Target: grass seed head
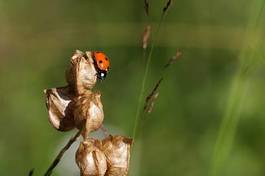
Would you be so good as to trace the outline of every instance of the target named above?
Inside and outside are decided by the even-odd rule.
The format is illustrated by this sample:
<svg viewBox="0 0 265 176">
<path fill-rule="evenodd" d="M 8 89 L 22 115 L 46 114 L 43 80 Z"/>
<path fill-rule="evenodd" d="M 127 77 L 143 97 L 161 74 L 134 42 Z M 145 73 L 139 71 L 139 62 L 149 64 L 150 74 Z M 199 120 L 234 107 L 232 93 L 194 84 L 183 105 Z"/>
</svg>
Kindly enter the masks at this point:
<svg viewBox="0 0 265 176">
<path fill-rule="evenodd" d="M 145 27 L 142 39 L 143 49 L 146 49 L 147 48 L 151 33 L 151 27 L 152 26 L 149 25 L 145 26 Z"/>
</svg>

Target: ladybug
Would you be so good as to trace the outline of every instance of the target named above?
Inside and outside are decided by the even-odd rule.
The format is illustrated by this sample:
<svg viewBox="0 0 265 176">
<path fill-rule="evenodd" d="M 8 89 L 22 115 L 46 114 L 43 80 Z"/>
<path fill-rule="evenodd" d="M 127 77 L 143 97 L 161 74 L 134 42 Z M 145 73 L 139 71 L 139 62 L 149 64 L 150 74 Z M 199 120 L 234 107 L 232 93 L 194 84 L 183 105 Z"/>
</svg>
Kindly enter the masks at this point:
<svg viewBox="0 0 265 176">
<path fill-rule="evenodd" d="M 98 79 L 103 80 L 106 76 L 109 70 L 110 64 L 109 58 L 102 52 L 100 51 L 94 51 L 96 52 L 92 52 L 92 57 L 94 61 L 95 69 L 96 67 L 97 75 Z"/>
</svg>

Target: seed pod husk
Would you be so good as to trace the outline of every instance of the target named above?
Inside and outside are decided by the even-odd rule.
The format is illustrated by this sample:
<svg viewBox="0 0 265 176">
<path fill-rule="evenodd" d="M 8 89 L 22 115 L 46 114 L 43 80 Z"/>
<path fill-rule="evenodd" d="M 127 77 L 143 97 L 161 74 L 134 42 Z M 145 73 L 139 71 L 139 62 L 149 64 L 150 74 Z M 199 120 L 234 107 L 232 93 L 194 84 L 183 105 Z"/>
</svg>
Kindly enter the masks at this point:
<svg viewBox="0 0 265 176">
<path fill-rule="evenodd" d="M 48 110 L 49 120 L 53 127 L 58 130 L 61 131 L 67 131 L 73 129 L 75 126 L 73 115 L 73 105 L 72 98 L 73 100 L 73 95 L 69 87 L 61 87 L 59 88 L 55 88 L 43 90 L 46 95 L 46 105 Z"/>
<path fill-rule="evenodd" d="M 76 153 L 76 162 L 78 166 L 80 169 L 80 176 L 104 176 L 107 169 L 107 165 L 106 158 L 104 154 L 100 149 L 101 145 L 101 142 L 97 140 L 93 139 L 88 139 L 80 143 L 80 145 Z"/>
<path fill-rule="evenodd" d="M 70 65 L 67 71 L 66 72 L 66 79 L 69 85 L 74 91 L 77 95 L 83 94 L 85 92 L 92 89 L 96 83 L 97 79 L 97 72 L 94 66 L 94 62 L 90 52 L 88 52 L 84 53 L 78 50 L 77 50 L 72 57 Z"/>
<path fill-rule="evenodd" d="M 108 164 L 108 168 L 105 176 L 125 176 L 128 174 L 130 155 L 130 150 L 132 143 L 132 139 L 126 137 L 120 136 L 111 136 L 110 134 L 110 136 L 103 140 L 102 143 L 102 150 L 104 153 L 107 159 Z"/>
<path fill-rule="evenodd" d="M 103 122 L 104 117 L 103 106 L 100 99 L 101 95 L 99 92 L 94 93 L 90 92 L 90 93 L 83 94 L 79 96 L 75 99 L 75 104 L 74 115 L 75 123 L 77 127 L 79 129 L 83 127 L 85 122 L 85 127 L 83 135 L 85 139 L 91 131 L 94 131 L 100 128 Z"/>
</svg>

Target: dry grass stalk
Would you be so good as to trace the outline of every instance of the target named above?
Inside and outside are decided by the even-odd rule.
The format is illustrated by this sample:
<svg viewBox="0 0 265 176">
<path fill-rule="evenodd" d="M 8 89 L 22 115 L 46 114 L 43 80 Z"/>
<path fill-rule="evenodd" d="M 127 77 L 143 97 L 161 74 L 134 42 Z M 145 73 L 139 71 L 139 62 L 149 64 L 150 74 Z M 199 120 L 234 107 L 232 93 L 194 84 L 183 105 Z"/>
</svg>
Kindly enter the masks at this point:
<svg viewBox="0 0 265 176">
<path fill-rule="evenodd" d="M 150 113 L 152 112 L 155 101 L 158 97 L 159 94 L 158 89 L 163 79 L 162 77 L 156 84 L 154 88 L 152 90 L 150 94 L 146 97 L 144 109 L 145 112 Z"/>
<path fill-rule="evenodd" d="M 146 98 L 145 102 L 144 111 L 148 113 L 151 113 L 153 109 L 154 105 L 155 102 L 159 95 L 158 89 L 163 79 L 163 75 L 157 82 L 151 92 Z M 169 59 L 168 63 L 164 66 L 164 69 L 168 68 L 169 66 L 173 64 L 182 56 L 182 52 L 178 49 L 177 49 L 176 53 L 173 57 Z"/>
</svg>

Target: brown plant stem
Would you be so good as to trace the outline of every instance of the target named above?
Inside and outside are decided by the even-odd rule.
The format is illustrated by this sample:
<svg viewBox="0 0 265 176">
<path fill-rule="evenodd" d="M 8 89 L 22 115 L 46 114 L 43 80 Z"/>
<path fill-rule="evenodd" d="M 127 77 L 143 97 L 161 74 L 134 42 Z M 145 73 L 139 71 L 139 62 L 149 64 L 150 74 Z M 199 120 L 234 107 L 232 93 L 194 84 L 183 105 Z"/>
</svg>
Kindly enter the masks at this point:
<svg viewBox="0 0 265 176">
<path fill-rule="evenodd" d="M 81 134 L 81 133 L 83 129 L 83 128 L 81 129 L 71 138 L 70 139 L 68 142 L 61 150 L 52 163 L 48 169 L 45 173 L 44 176 L 49 176 L 51 175 L 53 170 L 57 165 L 60 161 L 62 157 L 64 154 L 76 140 Z"/>
</svg>

